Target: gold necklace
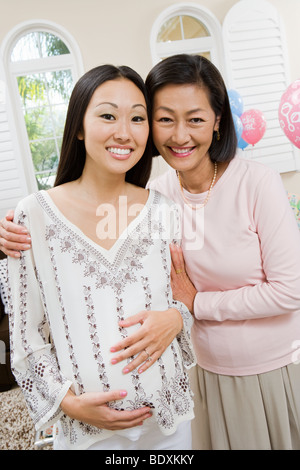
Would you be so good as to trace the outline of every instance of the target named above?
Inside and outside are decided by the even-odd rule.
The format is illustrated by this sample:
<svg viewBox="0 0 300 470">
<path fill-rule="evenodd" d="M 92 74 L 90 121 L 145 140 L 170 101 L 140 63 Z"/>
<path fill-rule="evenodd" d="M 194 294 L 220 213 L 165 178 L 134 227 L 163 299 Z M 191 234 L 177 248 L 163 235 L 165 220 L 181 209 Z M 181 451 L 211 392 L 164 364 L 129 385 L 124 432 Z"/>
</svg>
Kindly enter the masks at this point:
<svg viewBox="0 0 300 470">
<path fill-rule="evenodd" d="M 207 203 L 210 197 L 210 194 L 213 187 L 215 183 L 217 175 L 217 171 L 218 167 L 217 162 L 214 162 L 214 173 L 208 192 L 205 201 L 204 200 L 203 204 L 198 204 L 195 206 L 194 206 L 188 202 L 184 194 L 183 188 L 179 172 L 177 170 L 176 172 L 179 183 L 180 188 L 183 200 L 184 200 L 186 204 L 194 210 L 196 210 L 199 208 L 203 208 Z"/>
</svg>

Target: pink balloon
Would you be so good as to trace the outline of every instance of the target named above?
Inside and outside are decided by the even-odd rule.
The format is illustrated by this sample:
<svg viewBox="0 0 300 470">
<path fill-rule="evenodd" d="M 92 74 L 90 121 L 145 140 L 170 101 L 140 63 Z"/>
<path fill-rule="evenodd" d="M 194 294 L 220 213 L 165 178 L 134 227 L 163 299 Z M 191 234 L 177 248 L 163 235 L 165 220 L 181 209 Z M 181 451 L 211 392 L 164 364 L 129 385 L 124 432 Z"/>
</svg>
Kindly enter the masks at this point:
<svg viewBox="0 0 300 470">
<path fill-rule="evenodd" d="M 259 141 L 260 141 L 264 134 L 266 130 L 266 121 L 263 113 L 259 110 L 251 109 L 244 112 L 240 117 L 243 124 L 243 129 L 242 138 L 249 144 L 255 145 Z"/>
<path fill-rule="evenodd" d="M 300 78 L 290 85 L 282 96 L 280 103 L 278 112 L 279 120 L 280 125 L 288 139 L 298 148 L 300 148 Z"/>
</svg>

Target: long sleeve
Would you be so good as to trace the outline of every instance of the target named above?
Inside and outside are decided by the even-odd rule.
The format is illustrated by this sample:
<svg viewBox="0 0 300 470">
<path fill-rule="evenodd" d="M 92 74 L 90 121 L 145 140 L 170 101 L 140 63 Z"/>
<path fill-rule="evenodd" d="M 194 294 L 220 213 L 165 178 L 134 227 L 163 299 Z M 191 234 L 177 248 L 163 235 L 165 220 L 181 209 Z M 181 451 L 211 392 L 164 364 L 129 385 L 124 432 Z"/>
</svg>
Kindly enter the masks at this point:
<svg viewBox="0 0 300 470">
<path fill-rule="evenodd" d="M 290 313 L 300 310 L 300 236 L 279 175 L 270 170 L 261 180 L 257 186 L 253 200 L 253 223 L 251 229 L 257 233 L 260 246 L 262 261 L 262 267 L 265 278 L 261 282 L 234 289 L 215 292 L 198 292 L 195 299 L 194 308 L 196 318 L 200 320 L 213 320 L 217 321 L 232 320 L 236 321 L 274 316 Z M 231 228 L 238 231 L 239 227 Z"/>
<path fill-rule="evenodd" d="M 177 336 L 177 340 L 182 352 L 183 361 L 184 365 L 187 369 L 190 368 L 196 364 L 196 359 L 194 351 L 191 340 L 191 330 L 193 323 L 193 317 L 188 309 L 185 304 L 179 301 L 174 300 L 170 295 L 170 306 L 174 307 L 180 312 L 183 322 L 183 328 Z M 171 209 L 172 218 L 170 218 L 171 240 L 176 243 L 180 244 L 182 239 L 182 226 L 180 210 L 176 204 L 172 204 Z"/>
<path fill-rule="evenodd" d="M 50 425 L 57 421 L 62 413 L 59 405 L 72 383 L 64 378 L 60 372 L 56 358 L 55 352 L 50 340 L 50 330 L 39 284 L 38 275 L 36 269 L 33 250 L 22 252 L 21 259 L 9 258 L 8 263 L 8 279 L 9 283 L 8 294 L 12 359 L 12 369 L 17 381 L 23 392 L 33 421 L 37 429 L 41 429 L 45 425 Z M 20 203 L 15 212 L 15 221 L 26 225 L 30 231 L 30 221 L 28 215 L 23 207 L 23 203 Z"/>
<path fill-rule="evenodd" d="M 186 306 L 181 302 L 173 300 L 172 305 L 175 308 L 179 311 L 182 317 L 183 321 L 183 328 L 177 336 L 177 340 L 182 352 L 183 364 L 187 369 L 193 367 L 196 363 L 196 358 L 192 344 L 191 339 L 191 329 L 193 322 L 192 316 L 190 312 Z"/>
</svg>

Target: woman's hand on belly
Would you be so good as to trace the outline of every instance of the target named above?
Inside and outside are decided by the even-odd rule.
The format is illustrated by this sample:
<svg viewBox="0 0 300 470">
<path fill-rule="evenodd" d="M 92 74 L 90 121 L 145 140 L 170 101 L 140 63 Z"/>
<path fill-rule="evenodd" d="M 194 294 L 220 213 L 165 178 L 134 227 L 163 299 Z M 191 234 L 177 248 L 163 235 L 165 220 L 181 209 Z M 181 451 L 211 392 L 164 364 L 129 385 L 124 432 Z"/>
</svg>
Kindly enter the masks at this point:
<svg viewBox="0 0 300 470">
<path fill-rule="evenodd" d="M 121 353 L 112 358 L 111 363 L 116 364 L 135 355 L 136 357 L 124 367 L 123 372 L 126 374 L 139 367 L 138 372 L 140 374 L 148 369 L 163 353 L 172 342 L 176 336 L 181 330 L 183 326 L 183 321 L 180 312 L 174 308 L 169 308 L 168 310 L 162 311 L 143 311 L 124 320 L 119 322 L 120 326 L 127 328 L 134 325 L 141 324 L 139 329 L 111 348 L 112 353 L 121 351 Z"/>
<path fill-rule="evenodd" d="M 130 411 L 120 411 L 109 407 L 108 403 L 126 398 L 127 392 L 122 390 L 117 390 L 106 392 L 90 392 L 84 393 L 78 396 L 69 390 L 61 403 L 61 408 L 63 412 L 71 418 L 91 425 L 101 429 L 112 430 L 112 431 L 125 429 L 137 426 L 142 425 L 144 420 L 152 416 L 149 406 Z"/>
</svg>

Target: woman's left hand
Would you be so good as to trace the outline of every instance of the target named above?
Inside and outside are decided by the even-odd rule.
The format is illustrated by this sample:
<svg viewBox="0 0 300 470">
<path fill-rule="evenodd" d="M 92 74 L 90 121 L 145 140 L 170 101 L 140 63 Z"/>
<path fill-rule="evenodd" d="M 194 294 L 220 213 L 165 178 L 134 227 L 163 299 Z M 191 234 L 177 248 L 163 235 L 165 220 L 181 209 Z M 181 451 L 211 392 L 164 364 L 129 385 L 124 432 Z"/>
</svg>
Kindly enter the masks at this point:
<svg viewBox="0 0 300 470">
<path fill-rule="evenodd" d="M 189 277 L 186 272 L 184 259 L 182 250 L 180 246 L 174 244 L 170 244 L 170 249 L 172 261 L 171 272 L 171 284 L 173 296 L 174 299 L 183 303 L 184 303 L 191 313 L 194 314 L 194 310 L 193 306 L 195 297 L 197 293 L 197 291 Z"/>
<path fill-rule="evenodd" d="M 135 332 L 111 348 L 110 352 L 122 352 L 112 358 L 111 363 L 115 364 L 133 356 L 137 356 L 123 368 L 123 373 L 128 373 L 139 367 L 138 373 L 144 372 L 159 358 L 181 330 L 183 326 L 183 321 L 180 312 L 174 308 L 170 308 L 165 311 L 143 311 L 124 320 L 119 322 L 120 326 L 126 328 L 140 323 L 141 327 Z"/>
</svg>

